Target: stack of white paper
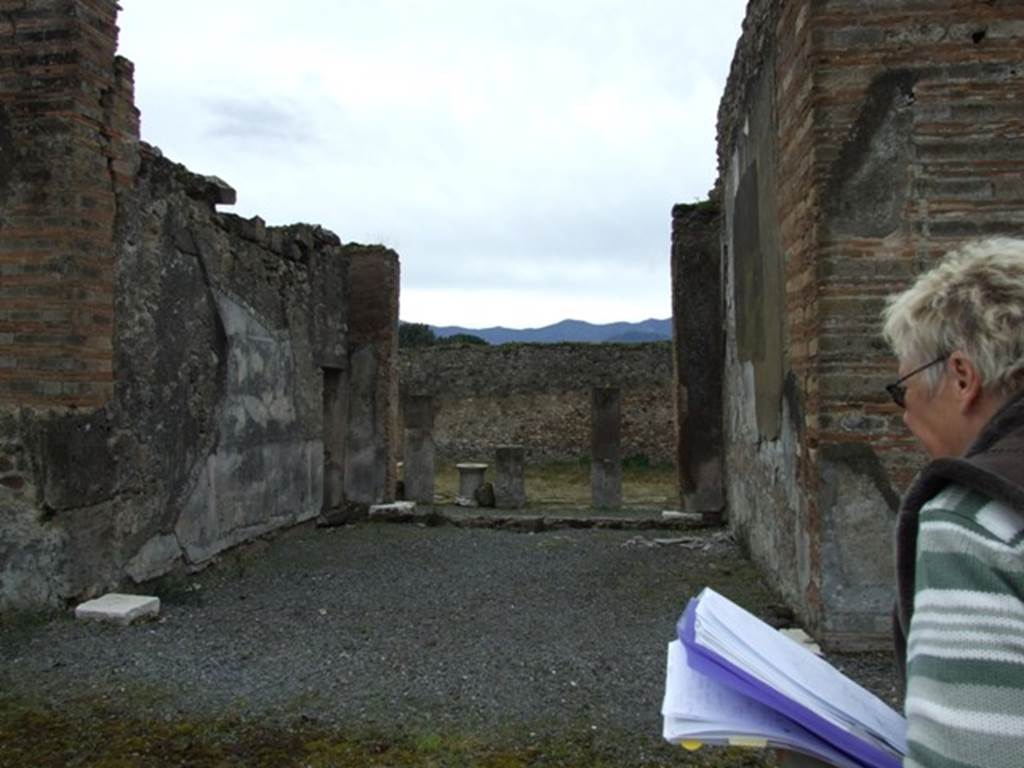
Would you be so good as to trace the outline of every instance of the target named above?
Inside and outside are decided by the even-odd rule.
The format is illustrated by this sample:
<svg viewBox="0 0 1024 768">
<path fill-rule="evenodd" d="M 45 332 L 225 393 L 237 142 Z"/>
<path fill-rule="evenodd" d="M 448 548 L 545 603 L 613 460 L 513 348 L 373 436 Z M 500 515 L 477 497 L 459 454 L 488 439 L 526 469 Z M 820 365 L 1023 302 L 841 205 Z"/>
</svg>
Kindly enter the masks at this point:
<svg viewBox="0 0 1024 768">
<path fill-rule="evenodd" d="M 700 742 L 773 746 L 807 753 L 834 765 L 855 768 L 870 766 L 897 768 L 906 749 L 904 719 L 874 695 L 857 685 L 816 655 L 710 589 L 706 589 L 691 603 L 679 625 L 680 642 L 670 644 L 663 709 L 665 738 L 673 742 Z"/>
<path fill-rule="evenodd" d="M 755 747 L 773 747 L 799 751 L 819 758 L 841 768 L 861 768 L 859 764 L 832 748 L 829 744 L 772 709 L 690 668 L 687 662 L 685 646 L 677 640 L 669 643 L 665 695 L 662 708 L 664 722 L 663 735 L 667 741 L 696 747 L 703 743 Z"/>
</svg>

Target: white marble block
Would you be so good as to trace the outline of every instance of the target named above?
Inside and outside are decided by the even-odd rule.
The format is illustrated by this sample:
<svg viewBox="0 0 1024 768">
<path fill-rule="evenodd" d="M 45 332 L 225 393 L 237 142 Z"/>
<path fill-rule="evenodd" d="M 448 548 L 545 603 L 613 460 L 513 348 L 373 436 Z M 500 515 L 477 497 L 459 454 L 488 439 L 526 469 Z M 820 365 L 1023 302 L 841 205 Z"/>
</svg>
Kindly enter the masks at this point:
<svg viewBox="0 0 1024 768">
<path fill-rule="evenodd" d="M 111 622 L 126 626 L 139 619 L 159 615 L 160 603 L 159 598 L 152 596 L 134 595 L 114 593 L 109 593 L 101 597 L 87 601 L 78 605 L 75 610 L 76 619 L 103 621 Z"/>
</svg>

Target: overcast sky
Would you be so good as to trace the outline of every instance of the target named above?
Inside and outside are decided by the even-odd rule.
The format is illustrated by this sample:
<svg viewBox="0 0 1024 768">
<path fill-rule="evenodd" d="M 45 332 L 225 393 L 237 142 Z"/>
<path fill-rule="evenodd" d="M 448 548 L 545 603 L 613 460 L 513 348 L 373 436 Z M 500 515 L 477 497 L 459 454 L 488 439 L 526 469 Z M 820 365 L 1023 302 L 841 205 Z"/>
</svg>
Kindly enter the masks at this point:
<svg viewBox="0 0 1024 768">
<path fill-rule="evenodd" d="M 568 318 L 600 322 L 670 317 L 670 213 L 673 203 L 701 200 L 715 182 L 715 115 L 747 0 L 293 0 L 286 3 L 255 0 L 122 0 L 120 53 L 135 62 L 136 101 L 142 113 L 142 137 L 197 173 L 218 175 L 238 190 L 238 204 L 224 209 L 279 225 L 301 221 L 322 224 L 348 242 L 383 243 L 401 255 L 401 319 L 438 325 L 537 327 Z"/>
</svg>

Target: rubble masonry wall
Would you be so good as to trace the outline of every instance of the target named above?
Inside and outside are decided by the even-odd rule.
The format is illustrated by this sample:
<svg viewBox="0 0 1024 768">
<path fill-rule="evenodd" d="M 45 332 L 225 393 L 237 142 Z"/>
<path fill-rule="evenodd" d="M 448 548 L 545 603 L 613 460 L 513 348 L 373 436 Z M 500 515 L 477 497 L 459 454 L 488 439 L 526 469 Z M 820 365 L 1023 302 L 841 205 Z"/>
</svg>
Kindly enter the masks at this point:
<svg viewBox="0 0 1024 768">
<path fill-rule="evenodd" d="M 591 389 L 597 385 L 622 388 L 622 458 L 646 457 L 650 463 L 669 464 L 674 461 L 673 442 L 672 365 L 669 341 L 643 344 L 508 344 L 491 346 L 445 345 L 402 349 L 399 379 L 403 395 L 432 395 L 435 400 L 434 436 L 438 457 L 443 460 L 492 461 L 495 447 L 505 444 L 523 445 L 528 461 L 576 461 L 590 456 Z"/>
</svg>

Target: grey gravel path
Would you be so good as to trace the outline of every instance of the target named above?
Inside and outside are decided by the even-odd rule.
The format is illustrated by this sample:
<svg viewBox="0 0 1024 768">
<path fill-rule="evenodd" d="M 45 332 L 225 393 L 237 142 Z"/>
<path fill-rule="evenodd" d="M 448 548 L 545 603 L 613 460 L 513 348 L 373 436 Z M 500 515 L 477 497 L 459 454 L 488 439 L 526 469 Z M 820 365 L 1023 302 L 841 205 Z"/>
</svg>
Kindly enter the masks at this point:
<svg viewBox="0 0 1024 768">
<path fill-rule="evenodd" d="M 167 717 L 181 713 L 278 719 L 309 718 L 333 724 L 394 728 L 434 727 L 533 733 L 587 730 L 632 735 L 634 748 L 658 752 L 665 648 L 686 598 L 707 583 L 763 615 L 772 613 L 775 599 L 724 532 L 687 533 L 687 542 L 654 547 L 653 539 L 680 535 L 656 531 L 569 530 L 532 534 L 488 530 L 367 523 L 345 528 L 295 530 L 194 577 L 165 594 L 161 621 L 124 628 L 76 622 L 65 616 L 43 624 L 0 625 L 0 688 L 54 702 L 85 697 L 129 700 L 132 709 Z M 868 682 L 884 689 L 892 672 L 885 659 L 856 660 Z"/>
</svg>

